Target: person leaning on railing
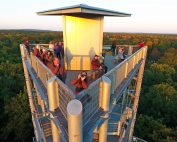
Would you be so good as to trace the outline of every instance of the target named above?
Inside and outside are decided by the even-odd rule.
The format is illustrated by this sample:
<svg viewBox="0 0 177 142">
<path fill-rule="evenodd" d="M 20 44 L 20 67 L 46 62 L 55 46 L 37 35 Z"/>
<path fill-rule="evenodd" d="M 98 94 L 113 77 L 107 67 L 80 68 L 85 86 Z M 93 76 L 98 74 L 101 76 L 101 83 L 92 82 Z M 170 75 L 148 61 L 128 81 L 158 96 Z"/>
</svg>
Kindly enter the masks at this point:
<svg viewBox="0 0 177 142">
<path fill-rule="evenodd" d="M 27 50 L 29 55 L 30 55 L 30 47 L 29 42 L 30 41 L 26 40 L 25 39 L 24 44 Z"/>
<path fill-rule="evenodd" d="M 44 49 L 41 49 L 40 52 L 40 60 L 45 64 L 46 64 L 45 60 L 47 55 L 46 53 L 48 52 Z"/>
<path fill-rule="evenodd" d="M 94 72 L 97 72 L 97 70 L 99 75 L 100 73 L 100 75 L 107 72 L 107 65 L 106 67 L 103 61 L 103 57 L 101 57 L 97 55 L 95 55 L 91 62 L 91 67 Z M 100 58 L 102 60 L 100 63 Z"/>
<path fill-rule="evenodd" d="M 123 61 L 125 60 L 125 51 L 124 47 L 119 47 L 118 52 L 118 56 L 122 62 Z"/>
<path fill-rule="evenodd" d="M 84 70 L 83 72 L 79 74 L 77 78 L 72 81 L 71 84 L 76 86 L 75 90 L 75 94 L 77 94 L 83 90 L 87 88 L 88 88 L 88 79 L 87 74 Z"/>
<path fill-rule="evenodd" d="M 61 81 L 65 82 L 66 76 L 66 72 L 63 66 L 61 66 L 60 61 L 58 58 L 54 58 L 53 62 L 53 66 L 50 68 L 54 75 L 55 74 Z"/>
<path fill-rule="evenodd" d="M 33 55 L 39 58 L 40 56 L 39 49 L 38 49 L 35 47 L 33 47 Z"/>
<path fill-rule="evenodd" d="M 141 48 L 145 46 L 145 42 L 143 41 L 144 42 L 140 42 L 138 45 L 139 48 Z"/>
<path fill-rule="evenodd" d="M 48 68 L 53 68 L 50 66 L 53 66 L 53 61 L 54 57 L 51 51 L 47 51 L 47 54 L 45 58 L 45 61 Z"/>
</svg>

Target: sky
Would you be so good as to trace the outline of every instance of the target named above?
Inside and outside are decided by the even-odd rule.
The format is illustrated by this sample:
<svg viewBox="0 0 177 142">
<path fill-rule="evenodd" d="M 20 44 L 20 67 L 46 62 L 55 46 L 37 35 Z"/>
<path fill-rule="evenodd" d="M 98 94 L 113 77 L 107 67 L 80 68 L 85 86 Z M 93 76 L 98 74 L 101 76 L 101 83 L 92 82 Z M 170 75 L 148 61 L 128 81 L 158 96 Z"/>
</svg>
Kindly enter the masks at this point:
<svg viewBox="0 0 177 142">
<path fill-rule="evenodd" d="M 133 32 L 140 33 L 168 33 L 177 34 L 177 0 L 0 0 L 0 29 L 38 29 L 47 30 L 62 31 L 62 20 L 61 16 L 40 16 L 36 14 L 36 12 L 68 6 L 79 4 L 83 3 L 92 6 L 104 8 L 132 14 L 132 17 L 105 17 L 104 24 L 104 32 L 122 32 L 135 33 Z"/>
</svg>

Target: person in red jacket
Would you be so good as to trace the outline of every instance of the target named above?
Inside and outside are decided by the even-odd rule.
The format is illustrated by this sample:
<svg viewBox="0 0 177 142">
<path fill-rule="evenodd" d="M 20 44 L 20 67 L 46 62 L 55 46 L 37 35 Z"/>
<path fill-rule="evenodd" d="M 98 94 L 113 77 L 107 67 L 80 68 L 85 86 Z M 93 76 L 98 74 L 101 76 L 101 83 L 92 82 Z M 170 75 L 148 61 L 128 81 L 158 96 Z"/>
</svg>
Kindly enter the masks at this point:
<svg viewBox="0 0 177 142">
<path fill-rule="evenodd" d="M 100 63 L 100 58 L 102 58 L 97 55 L 96 54 L 91 62 L 92 71 L 93 70 L 97 70 L 103 73 L 106 73 L 108 68 L 107 69 L 107 65 L 106 67 L 104 63 L 103 64 L 103 59 Z"/>
<path fill-rule="evenodd" d="M 71 84 L 76 86 L 75 90 L 75 94 L 77 94 L 83 90 L 87 88 L 88 88 L 88 81 L 87 74 L 84 70 L 83 72 L 79 74 L 77 78 L 72 81 Z"/>
<path fill-rule="evenodd" d="M 46 65 L 50 68 L 50 66 L 54 65 L 53 64 L 53 57 L 54 59 L 53 55 L 51 51 L 47 51 L 47 56 L 46 54 L 45 61 Z"/>
<path fill-rule="evenodd" d="M 91 66 L 93 70 L 97 70 L 102 69 L 102 67 L 99 61 L 99 56 L 97 55 L 95 55 L 91 62 Z"/>
<path fill-rule="evenodd" d="M 41 49 L 40 52 L 40 59 L 45 65 L 46 63 L 45 62 L 46 54 L 46 50 L 45 49 Z"/>
<path fill-rule="evenodd" d="M 35 47 L 33 47 L 33 55 L 37 57 L 41 56 L 40 55 L 39 50 Z"/>
<path fill-rule="evenodd" d="M 145 42 L 142 42 L 138 44 L 138 47 L 141 48 L 145 46 Z"/>
<path fill-rule="evenodd" d="M 63 66 L 62 67 L 58 58 L 54 58 L 53 63 L 53 68 L 52 66 L 51 70 L 53 73 L 54 74 L 62 81 L 65 82 L 66 76 L 66 72 Z"/>
<path fill-rule="evenodd" d="M 30 47 L 29 42 L 30 41 L 26 40 L 25 39 L 24 44 L 28 52 L 29 55 L 30 53 Z"/>
</svg>

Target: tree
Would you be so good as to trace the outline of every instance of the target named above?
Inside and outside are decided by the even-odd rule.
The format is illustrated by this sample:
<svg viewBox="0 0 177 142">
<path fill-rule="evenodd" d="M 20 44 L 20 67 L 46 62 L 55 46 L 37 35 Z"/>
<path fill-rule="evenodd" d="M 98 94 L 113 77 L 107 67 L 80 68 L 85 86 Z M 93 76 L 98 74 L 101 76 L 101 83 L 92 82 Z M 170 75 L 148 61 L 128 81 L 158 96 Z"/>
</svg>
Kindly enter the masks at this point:
<svg viewBox="0 0 177 142">
<path fill-rule="evenodd" d="M 161 57 L 160 62 L 161 63 L 167 64 L 173 67 L 177 67 L 177 49 L 173 48 L 170 48 L 165 52 L 163 57 Z"/>
<path fill-rule="evenodd" d="M 9 100 L 5 100 L 8 102 L 5 102 L 5 107 L 4 105 L 6 119 L 7 119 L 2 128 L 2 126 L 1 125 L 0 134 L 0 140 L 6 142 L 12 141 L 13 139 L 13 142 L 31 142 L 32 140 L 33 132 L 32 130 L 31 115 L 28 105 L 28 99 L 26 93 L 24 93 L 20 92 L 17 96 L 13 97 Z"/>
<path fill-rule="evenodd" d="M 143 82 L 143 86 L 148 87 L 152 85 L 157 84 L 164 82 L 171 83 L 169 84 L 173 83 L 173 78 L 172 80 L 174 73 L 175 75 L 175 69 L 166 64 L 162 64 L 154 63 L 151 66 L 150 64 L 150 69 L 146 70 L 145 70 Z"/>
<path fill-rule="evenodd" d="M 172 123 L 175 127 L 176 126 L 177 123 L 175 119 L 174 121 L 175 117 L 177 120 L 177 115 L 175 116 L 174 117 L 175 112 L 174 112 L 177 108 L 176 106 L 177 100 L 177 92 L 174 87 L 173 87 L 166 83 L 161 83 L 163 84 L 152 85 L 154 86 L 150 87 L 147 93 L 141 95 L 140 101 L 139 108 L 138 110 L 140 114 L 145 114 L 152 117 L 156 119 L 160 119 L 166 124 L 170 127 Z M 174 109 L 175 107 L 176 109 Z"/>
<path fill-rule="evenodd" d="M 156 120 L 151 117 L 150 117 L 146 115 L 140 115 L 137 119 L 135 127 L 135 136 L 137 136 L 145 140 L 152 142 L 175 142 L 176 138 L 176 136 L 174 136 L 175 132 L 171 129 L 167 127 L 163 124 L 161 120 Z"/>
<path fill-rule="evenodd" d="M 151 52 L 150 57 L 151 60 L 156 61 L 158 60 L 161 54 L 157 47 L 154 47 Z"/>
</svg>

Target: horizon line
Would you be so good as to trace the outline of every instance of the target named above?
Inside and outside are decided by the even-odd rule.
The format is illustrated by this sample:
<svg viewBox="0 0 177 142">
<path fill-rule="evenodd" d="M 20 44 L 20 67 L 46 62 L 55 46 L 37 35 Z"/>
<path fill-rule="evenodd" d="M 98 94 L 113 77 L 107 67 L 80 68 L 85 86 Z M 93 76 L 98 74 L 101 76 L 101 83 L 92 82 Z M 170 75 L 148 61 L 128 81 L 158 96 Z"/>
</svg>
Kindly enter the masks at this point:
<svg viewBox="0 0 177 142">
<path fill-rule="evenodd" d="M 43 32 L 41 31 L 52 32 L 64 32 L 61 30 L 52 30 L 38 29 L 20 29 L 16 28 L 18 29 L 14 29 L 8 28 L 10 29 L 6 28 L 8 29 L 0 29 L 0 31 L 8 31 L 9 30 L 16 31 L 14 30 L 19 31 L 34 31 L 32 32 L 36 31 L 36 32 L 38 31 L 41 32 L 39 31 Z M 119 31 L 115 32 L 109 31 L 105 31 L 102 33 L 119 33 L 134 34 L 164 34 L 173 35 L 177 35 L 177 33 L 165 33 L 151 32 L 117 32 Z"/>
</svg>

